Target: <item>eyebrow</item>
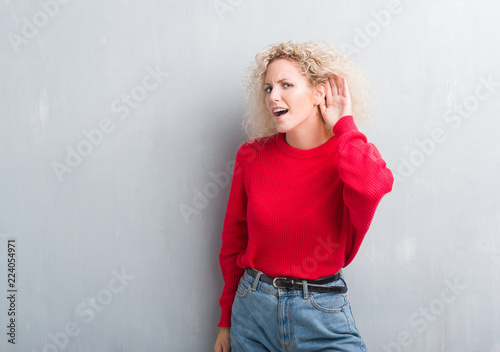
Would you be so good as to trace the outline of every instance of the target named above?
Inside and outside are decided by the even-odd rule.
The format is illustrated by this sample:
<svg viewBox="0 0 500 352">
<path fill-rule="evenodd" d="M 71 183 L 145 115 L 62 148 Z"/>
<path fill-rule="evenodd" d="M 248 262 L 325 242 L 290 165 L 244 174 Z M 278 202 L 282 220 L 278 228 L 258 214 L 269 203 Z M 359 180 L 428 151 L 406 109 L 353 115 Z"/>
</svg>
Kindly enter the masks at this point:
<svg viewBox="0 0 500 352">
<path fill-rule="evenodd" d="M 288 81 L 290 79 L 284 78 L 276 82 L 279 83 L 280 83 L 284 81 Z M 270 83 L 264 83 L 264 86 L 272 85 Z"/>
</svg>

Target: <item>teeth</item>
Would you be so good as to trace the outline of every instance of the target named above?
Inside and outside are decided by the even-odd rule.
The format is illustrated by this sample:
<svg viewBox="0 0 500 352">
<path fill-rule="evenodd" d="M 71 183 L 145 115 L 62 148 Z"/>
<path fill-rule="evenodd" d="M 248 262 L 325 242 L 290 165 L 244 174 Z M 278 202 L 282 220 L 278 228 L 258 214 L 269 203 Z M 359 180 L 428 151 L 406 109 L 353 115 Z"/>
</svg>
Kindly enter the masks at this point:
<svg viewBox="0 0 500 352">
<path fill-rule="evenodd" d="M 276 109 L 274 112 L 276 113 L 284 111 L 288 111 L 286 109 L 278 108 L 280 109 Z"/>
</svg>

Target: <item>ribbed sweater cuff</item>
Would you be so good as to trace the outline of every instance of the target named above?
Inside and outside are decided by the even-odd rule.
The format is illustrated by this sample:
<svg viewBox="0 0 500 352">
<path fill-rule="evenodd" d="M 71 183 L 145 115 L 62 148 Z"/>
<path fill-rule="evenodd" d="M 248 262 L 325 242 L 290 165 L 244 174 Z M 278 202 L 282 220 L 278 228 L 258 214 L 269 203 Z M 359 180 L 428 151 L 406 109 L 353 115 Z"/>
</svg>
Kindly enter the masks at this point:
<svg viewBox="0 0 500 352">
<path fill-rule="evenodd" d="M 332 130 L 334 134 L 334 135 L 341 136 L 341 135 L 351 131 L 358 131 L 358 129 L 354 122 L 353 116 L 351 115 L 346 115 L 337 121 Z"/>
<path fill-rule="evenodd" d="M 220 327 L 230 327 L 231 325 L 231 321 L 232 307 L 235 297 L 235 293 L 234 293 L 229 297 L 225 297 L 223 298 L 225 299 L 220 301 L 221 309 L 222 309 L 220 318 L 219 322 L 217 326 Z"/>
<path fill-rule="evenodd" d="M 218 327 L 230 327 L 231 325 L 231 308 L 227 308 L 226 310 L 222 312 L 220 320 L 217 326 Z"/>
</svg>

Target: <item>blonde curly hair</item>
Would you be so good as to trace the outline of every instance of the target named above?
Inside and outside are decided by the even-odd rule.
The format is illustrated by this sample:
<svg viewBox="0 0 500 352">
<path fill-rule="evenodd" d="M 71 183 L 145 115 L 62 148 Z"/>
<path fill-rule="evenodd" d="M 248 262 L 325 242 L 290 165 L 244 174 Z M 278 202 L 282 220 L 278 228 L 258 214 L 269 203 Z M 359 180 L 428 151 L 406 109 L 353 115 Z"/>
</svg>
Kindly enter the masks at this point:
<svg viewBox="0 0 500 352">
<path fill-rule="evenodd" d="M 252 143 L 256 138 L 270 137 L 278 132 L 275 127 L 272 117 L 265 103 L 264 81 L 268 65 L 276 59 L 287 59 L 296 61 L 300 68 L 302 74 L 308 77 L 313 87 L 321 83 L 325 83 L 332 74 L 343 76 L 347 78 L 352 105 L 352 114 L 357 123 L 372 119 L 369 111 L 373 103 L 368 93 L 370 86 L 362 70 L 345 52 L 331 46 L 325 42 L 316 42 L 294 43 L 290 41 L 267 46 L 255 56 L 255 60 L 248 68 L 243 84 L 247 90 L 246 104 L 247 108 L 242 124 L 245 132 Z"/>
</svg>

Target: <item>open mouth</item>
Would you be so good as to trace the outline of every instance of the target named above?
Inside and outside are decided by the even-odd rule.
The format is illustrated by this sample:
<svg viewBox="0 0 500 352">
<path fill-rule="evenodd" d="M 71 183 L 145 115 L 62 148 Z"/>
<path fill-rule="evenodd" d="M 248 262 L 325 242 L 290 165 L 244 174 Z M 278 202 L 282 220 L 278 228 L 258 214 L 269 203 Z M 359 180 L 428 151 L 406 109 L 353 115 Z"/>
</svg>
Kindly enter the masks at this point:
<svg viewBox="0 0 500 352">
<path fill-rule="evenodd" d="M 275 117 L 280 117 L 287 113 L 289 111 L 286 109 L 276 109 L 274 112 Z"/>
</svg>

